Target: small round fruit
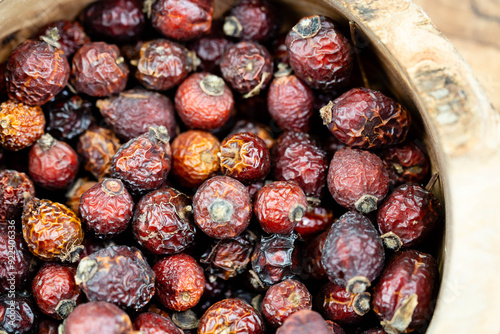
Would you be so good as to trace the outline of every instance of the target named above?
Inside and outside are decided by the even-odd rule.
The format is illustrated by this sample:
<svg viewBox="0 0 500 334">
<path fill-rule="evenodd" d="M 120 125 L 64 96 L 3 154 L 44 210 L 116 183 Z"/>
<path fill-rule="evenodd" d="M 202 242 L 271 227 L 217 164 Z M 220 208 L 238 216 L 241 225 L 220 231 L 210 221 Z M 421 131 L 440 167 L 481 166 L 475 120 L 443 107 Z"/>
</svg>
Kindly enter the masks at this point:
<svg viewBox="0 0 500 334">
<path fill-rule="evenodd" d="M 31 334 L 37 329 L 38 311 L 34 305 L 31 296 L 26 292 L 11 291 L 11 292 L 0 295 L 0 331 L 7 334 Z"/>
<path fill-rule="evenodd" d="M 5 169 L 0 171 L 0 220 L 4 221 L 17 218 L 22 211 L 24 199 L 26 194 L 33 196 L 35 195 L 35 190 L 34 185 L 30 178 L 24 173 L 13 170 Z"/>
<path fill-rule="evenodd" d="M 93 103 L 76 95 L 69 97 L 63 97 L 55 99 L 46 104 L 45 107 L 47 111 L 47 126 L 46 131 L 58 139 L 63 140 L 70 140 L 78 136 L 86 130 L 87 130 L 91 123 L 93 118 L 92 113 Z"/>
<path fill-rule="evenodd" d="M 322 280 L 329 279 L 323 267 L 321 262 L 322 254 L 325 242 L 328 235 L 329 231 L 327 230 L 307 242 L 304 256 L 302 261 L 302 265 L 304 269 L 304 273 L 302 274 L 306 279 L 311 277 L 317 280 Z"/>
<path fill-rule="evenodd" d="M 30 274 L 30 266 L 32 263 L 32 257 L 27 248 L 23 242 L 22 236 L 16 228 L 14 224 L 0 224 L 0 294 L 6 294 L 14 290 L 21 291 L 27 281 Z"/>
<path fill-rule="evenodd" d="M 150 312 L 145 312 L 138 315 L 135 319 L 133 323 L 134 330 L 138 331 L 142 334 L 183 334 L 183 332 L 168 318 L 156 313 Z"/>
<path fill-rule="evenodd" d="M 239 120 L 234 126 L 229 135 L 246 132 L 251 133 L 257 136 L 265 142 L 270 151 L 275 142 L 270 127 L 261 123 L 254 122 L 246 120 Z"/>
<path fill-rule="evenodd" d="M 226 50 L 232 43 L 229 39 L 221 37 L 215 34 L 212 35 L 204 36 L 196 40 L 190 44 L 190 49 L 194 51 L 201 62 L 200 65 L 201 70 L 205 72 L 209 72 L 215 74 L 220 74 L 220 69 L 219 67 L 222 56 Z"/>
<path fill-rule="evenodd" d="M 65 56 L 69 58 L 83 45 L 91 42 L 90 38 L 87 35 L 82 26 L 78 22 L 74 21 L 64 20 L 60 20 L 48 24 L 39 29 L 33 38 L 39 38 L 44 35 L 48 35 L 51 29 L 56 28 L 59 36 L 59 39 L 56 41 L 60 44 L 60 48 L 64 51 Z"/>
<path fill-rule="evenodd" d="M 276 334 L 308 334 L 312 333 L 319 334 L 331 334 L 330 328 L 326 322 L 321 316 L 320 314 L 311 310 L 306 309 L 295 312 L 287 318 L 281 327 L 277 330 Z"/>
<path fill-rule="evenodd" d="M 41 108 L 37 106 L 31 107 L 13 100 L 9 100 L 0 104 L 0 144 L 5 150 L 16 151 L 23 149 L 32 145 L 43 135 L 46 122 L 45 117 Z"/>
<path fill-rule="evenodd" d="M 245 40 L 253 40 L 255 41 L 268 40 L 274 37 L 279 27 L 280 19 L 277 8 L 269 1 L 265 0 L 240 0 L 234 5 L 226 16 L 223 28 L 224 33 L 229 36 Z"/>
</svg>

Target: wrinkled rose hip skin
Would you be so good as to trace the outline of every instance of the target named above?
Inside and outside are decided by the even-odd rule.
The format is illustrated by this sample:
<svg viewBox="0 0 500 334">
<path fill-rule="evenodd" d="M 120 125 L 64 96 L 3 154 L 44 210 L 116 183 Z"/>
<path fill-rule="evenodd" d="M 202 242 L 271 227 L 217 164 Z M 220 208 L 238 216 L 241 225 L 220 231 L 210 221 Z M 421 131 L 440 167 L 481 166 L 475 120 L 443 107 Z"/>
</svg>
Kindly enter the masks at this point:
<svg viewBox="0 0 500 334">
<path fill-rule="evenodd" d="M 182 1 L 176 0 L 157 0 L 152 7 L 151 20 L 153 27 L 165 36 L 172 39 L 186 41 L 198 37 L 210 31 L 213 13 L 213 0 L 186 0 Z"/>
<path fill-rule="evenodd" d="M 88 129 L 92 120 L 92 113 L 93 103 L 80 97 L 80 96 L 75 95 L 70 97 L 64 97 L 60 99 L 56 99 L 46 104 L 46 107 L 48 118 L 46 131 L 58 139 L 73 139 Z"/>
<path fill-rule="evenodd" d="M 224 33 L 228 36 L 246 40 L 251 40 L 258 41 L 267 40 L 273 38 L 278 30 L 281 17 L 277 15 L 277 8 L 267 0 L 240 0 L 232 7 L 225 19 L 223 29 Z"/>
<path fill-rule="evenodd" d="M 149 127 L 160 126 L 166 127 L 171 138 L 177 133 L 174 107 L 169 98 L 158 93 L 148 91 L 141 88 L 123 91 L 117 96 L 113 96 L 105 100 L 98 100 L 96 104 L 107 124 L 111 126 L 116 135 L 125 140 L 129 140 L 142 134 L 148 131 Z"/>
<path fill-rule="evenodd" d="M 306 239 L 324 231 L 332 225 L 334 218 L 333 211 L 325 207 L 319 206 L 313 206 L 309 205 L 301 221 L 298 222 L 294 229 L 301 237 Z"/>
<path fill-rule="evenodd" d="M 41 268 L 33 280 L 32 285 L 33 296 L 40 310 L 45 314 L 57 319 L 63 319 L 67 317 L 81 300 L 81 293 L 80 289 L 75 283 L 74 275 L 75 268 L 55 263 L 46 263 Z"/>
<path fill-rule="evenodd" d="M 335 100 L 330 102 L 320 110 L 320 114 L 323 120 L 323 124 L 327 125 L 329 130 L 343 143 L 352 147 L 363 149 L 377 149 L 400 143 L 404 141 L 409 130 L 410 124 L 410 114 L 402 105 L 379 92 L 365 88 L 353 88 Z"/>
<path fill-rule="evenodd" d="M 249 225 L 252 214 L 252 209 L 251 200 L 247 190 L 243 184 L 232 178 L 225 176 L 215 176 L 202 184 L 198 189 L 193 199 L 194 217 L 196 223 L 204 233 L 213 238 L 220 239 L 232 238 L 242 233 Z"/>
<path fill-rule="evenodd" d="M 95 333 L 118 334 L 132 334 L 132 323 L 128 314 L 115 305 L 107 302 L 90 302 L 78 305 L 63 323 L 63 330 L 64 334 L 84 334 Z"/>
<path fill-rule="evenodd" d="M 31 107 L 13 100 L 9 100 L 0 104 L 0 144 L 5 150 L 16 151 L 23 149 L 32 145 L 43 135 L 46 122 L 45 117 L 41 108 L 37 106 Z"/>
<path fill-rule="evenodd" d="M 94 42 L 83 45 L 75 54 L 72 63 L 72 84 L 77 91 L 92 96 L 100 97 L 107 96 L 118 93 L 124 90 L 127 83 L 127 79 L 129 72 L 128 68 L 123 59 L 120 55 L 120 51 L 116 45 L 107 44 L 103 42 Z"/>
<path fill-rule="evenodd" d="M 13 296 L 8 294 L 4 294 L 0 296 L 0 330 L 5 333 L 10 334 L 16 334 L 33 333 L 37 327 L 37 317 L 38 311 L 35 307 L 30 295 L 25 292 L 19 292 L 15 291 Z"/>
<path fill-rule="evenodd" d="M 184 254 L 176 254 L 157 261 L 153 268 L 156 275 L 156 289 L 157 295 L 162 304 L 169 309 L 175 311 L 184 311 L 190 309 L 198 303 L 203 293 L 205 286 L 205 277 L 202 269 L 195 259 L 188 255 Z"/>
<path fill-rule="evenodd" d="M 33 181 L 37 184 L 47 189 L 56 190 L 68 188 L 75 179 L 78 172 L 79 163 L 77 154 L 70 145 L 62 141 L 58 141 L 49 134 L 45 134 L 33 145 L 29 153 L 29 173 Z"/>
<path fill-rule="evenodd" d="M 351 75 L 353 64 L 353 52 L 348 40 L 338 29 L 336 25 L 331 19 L 316 15 L 303 18 L 291 29 L 286 38 L 285 42 L 287 46 L 289 58 L 289 64 L 293 69 L 296 76 L 302 80 L 313 89 L 334 89 L 345 85 L 348 81 Z"/>
<path fill-rule="evenodd" d="M 193 74 L 183 81 L 177 90 L 175 97 L 175 104 L 176 110 L 184 124 L 190 128 L 196 128 L 206 130 L 212 130 L 221 127 L 229 118 L 234 106 L 234 101 L 232 93 L 229 87 L 225 84 L 223 79 L 212 74 L 204 72 Z"/>
<path fill-rule="evenodd" d="M 262 139 L 255 135 L 250 133 L 236 133 L 225 138 L 221 144 L 219 153 L 218 154 L 221 170 L 226 175 L 232 177 L 246 184 L 248 184 L 265 178 L 271 169 L 270 154 L 266 144 Z"/>
<path fill-rule="evenodd" d="M 26 282 L 30 273 L 30 264 L 32 257 L 22 240 L 22 235 L 16 230 L 14 225 L 0 224 L 0 294 L 6 294 L 10 291 L 16 290 L 20 292 Z"/>
<path fill-rule="evenodd" d="M 24 173 L 13 170 L 4 169 L 0 171 L 0 220 L 4 221 L 17 218 L 22 211 L 25 193 L 34 196 L 35 194 L 35 190 L 34 185 L 30 178 Z"/>
<path fill-rule="evenodd" d="M 330 328 L 326 322 L 319 313 L 311 310 L 305 309 L 306 310 L 301 310 L 294 313 L 287 318 L 281 327 L 277 330 L 276 334 L 308 334 L 312 333 L 319 334 L 331 334 Z"/>
<path fill-rule="evenodd" d="M 198 334 L 210 334 L 227 333 L 236 334 L 240 333 L 251 334 L 264 334 L 264 324 L 262 319 L 258 312 L 250 305 L 239 299 L 229 298 L 220 301 L 212 305 L 201 317 L 198 329 Z"/>
<path fill-rule="evenodd" d="M 90 302 L 104 301 L 112 303 L 123 308 L 128 308 L 139 310 L 149 302 L 154 294 L 155 274 L 138 249 L 134 247 L 122 246 L 110 246 L 94 253 L 82 259 L 78 265 L 75 277 L 75 281 L 80 287 L 87 297 Z"/>
<path fill-rule="evenodd" d="M 305 194 L 299 186 L 293 182 L 275 181 L 263 187 L 257 194 L 254 205 L 254 212 L 263 230 L 267 233 L 271 233 L 288 234 L 292 232 L 298 222 L 301 221 L 307 208 L 307 202 Z"/>
<path fill-rule="evenodd" d="M 373 309 L 381 321 L 381 325 L 388 334 L 396 334 L 410 332 L 418 329 L 427 323 L 430 319 L 432 315 L 434 297 L 433 292 L 437 275 L 437 265 L 434 259 L 430 255 L 413 250 L 407 250 L 396 254 L 392 260 L 388 263 L 383 272 L 378 283 L 373 290 Z"/>
<path fill-rule="evenodd" d="M 401 247 L 410 247 L 416 245 L 428 236 L 434 227 L 441 214 L 441 205 L 434 195 L 429 191 L 414 183 L 408 183 L 400 186 L 393 191 L 386 199 L 380 208 L 377 213 L 377 221 L 385 246 L 396 251 Z"/>
<path fill-rule="evenodd" d="M 365 214 L 375 210 L 385 197 L 389 188 L 389 179 L 387 171 L 381 159 L 371 152 L 346 147 L 336 152 L 331 162 L 327 178 L 330 193 L 337 203 L 351 210 L 356 210 Z"/>
<path fill-rule="evenodd" d="M 226 50 L 232 43 L 229 39 L 218 36 L 215 34 L 212 35 L 204 36 L 196 40 L 190 44 L 190 49 L 194 51 L 201 62 L 200 65 L 201 70 L 205 72 L 209 72 L 217 75 L 220 74 L 220 70 L 219 66 L 222 56 Z"/>
<path fill-rule="evenodd" d="M 51 29 L 56 28 L 60 38 L 56 41 L 60 44 L 60 48 L 64 51 L 65 56 L 69 58 L 83 45 L 91 42 L 90 38 L 86 34 L 82 26 L 76 21 L 61 20 L 54 22 L 50 23 L 42 27 L 33 38 L 40 38 L 41 36 L 49 34 Z"/>
<path fill-rule="evenodd" d="M 133 323 L 134 330 L 138 331 L 143 334 L 182 334 L 183 332 L 177 327 L 175 325 L 170 318 L 167 318 L 159 314 L 151 312 L 145 312 L 138 315 L 135 319 Z"/>
<path fill-rule="evenodd" d="M 341 216 L 337 222 L 332 226 L 326 239 L 322 254 L 322 265 L 331 281 L 345 288 L 347 292 L 358 293 L 363 293 L 380 274 L 384 265 L 385 256 L 383 244 L 378 233 L 370 220 L 361 214 L 353 211 L 350 211 Z"/>
<path fill-rule="evenodd" d="M 259 123 L 246 120 L 239 120 L 234 126 L 229 135 L 246 132 L 251 133 L 257 136 L 265 142 L 269 150 L 274 146 L 275 141 L 272 135 L 272 132 L 269 126 Z"/>
<path fill-rule="evenodd" d="M 302 265 L 305 272 L 301 274 L 307 278 L 311 277 L 318 280 L 323 280 L 328 279 L 326 272 L 321 263 L 322 252 L 324 245 L 329 232 L 328 230 L 310 240 L 306 244 L 305 255 L 302 261 Z"/>
<path fill-rule="evenodd" d="M 150 127 L 147 132 L 135 138 L 130 140 L 119 149 L 111 161 L 111 177 L 120 179 L 127 187 L 131 194 L 140 194 L 158 188 L 164 184 L 171 168 L 171 150 L 169 142 L 170 137 L 166 128 L 162 126 L 157 127 Z"/>
<path fill-rule="evenodd" d="M 24 239 L 30 250 L 34 255 L 45 261 L 53 261 L 55 260 L 73 262 L 77 261 L 82 248 L 81 244 L 84 236 L 80 220 L 75 213 L 70 210 L 65 206 L 59 203 L 33 197 L 29 197 L 25 200 L 22 218 L 22 226 Z"/>
<path fill-rule="evenodd" d="M 45 40 L 27 40 L 12 51 L 7 61 L 5 72 L 5 78 L 9 97 L 31 106 L 42 105 L 44 104 L 61 92 L 68 82 L 70 71 L 70 67 L 67 58 L 62 49 L 54 47 L 54 45 L 61 46 L 52 40 L 47 35 Z"/>
<path fill-rule="evenodd" d="M 173 188 L 165 186 L 149 193 L 142 197 L 136 207 L 132 224 L 134 235 L 139 244 L 155 254 L 172 254 L 180 252 L 186 248 L 194 241 L 195 235 L 195 228 L 193 222 L 192 213 L 193 209 L 187 196 Z"/>
</svg>

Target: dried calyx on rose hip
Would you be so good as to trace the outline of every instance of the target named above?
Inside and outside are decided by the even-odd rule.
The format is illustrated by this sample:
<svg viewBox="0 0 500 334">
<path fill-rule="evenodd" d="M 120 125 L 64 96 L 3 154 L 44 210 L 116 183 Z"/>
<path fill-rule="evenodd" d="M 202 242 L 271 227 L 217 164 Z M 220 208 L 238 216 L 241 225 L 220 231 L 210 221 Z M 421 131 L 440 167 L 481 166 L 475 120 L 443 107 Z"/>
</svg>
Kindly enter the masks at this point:
<svg viewBox="0 0 500 334">
<path fill-rule="evenodd" d="M 92 109 L 93 105 L 90 101 L 83 99 L 77 95 L 75 95 L 70 97 L 62 96 L 50 102 L 45 105 L 48 117 L 47 126 L 46 131 L 58 139 L 65 139 L 69 140 L 75 138 L 88 129 L 92 120 Z"/>
<path fill-rule="evenodd" d="M 32 145 L 43 135 L 46 122 L 44 114 L 42 110 L 39 106 L 29 106 L 14 100 L 9 100 L 0 104 L 0 145 L 5 149 L 11 151 L 17 151 L 28 147 Z"/>
<path fill-rule="evenodd" d="M 401 143 L 405 140 L 410 127 L 410 114 L 407 109 L 397 102 L 381 93 L 367 88 L 353 88 L 338 98 L 330 102 L 320 110 L 320 114 L 323 120 L 323 124 L 327 125 L 329 130 L 343 143 L 352 147 L 364 149 L 378 149 Z"/>
<path fill-rule="evenodd" d="M 50 34 L 51 29 L 56 28 L 60 38 L 56 41 L 60 44 L 60 48 L 64 51 L 65 56 L 69 58 L 83 45 L 91 42 L 90 38 L 89 38 L 81 25 L 77 21 L 60 20 L 48 24 L 39 29 L 37 33 L 32 38 L 39 38 L 45 35 Z"/>
<path fill-rule="evenodd" d="M 24 285 L 27 281 L 30 275 L 30 267 L 32 264 L 32 257 L 23 241 L 21 233 L 14 229 L 14 225 L 0 224 L 0 294 L 6 294 L 13 290 L 21 291 Z M 15 267 L 15 271 L 11 269 Z"/>
<path fill-rule="evenodd" d="M 139 331 L 139 333 L 154 334 L 152 333 L 165 334 L 180 334 L 184 333 L 173 323 L 167 313 L 167 317 L 156 313 L 150 312 L 145 312 L 140 314 L 134 319 L 133 324 L 134 330 Z"/>
<path fill-rule="evenodd" d="M 112 303 L 120 307 L 139 310 L 149 302 L 155 293 L 155 274 L 138 249 L 134 247 L 122 246 L 110 246 L 94 253 L 84 258 L 79 262 L 75 277 L 75 281 L 80 287 L 87 297 L 89 301 L 104 301 Z"/>
<path fill-rule="evenodd" d="M 383 245 L 380 236 L 370 220 L 361 214 L 353 211 L 350 211 L 341 216 L 337 222 L 332 226 L 326 239 L 322 253 L 322 265 L 331 281 L 345 288 L 347 292 L 358 294 L 364 292 L 380 274 L 384 266 L 385 255 Z"/>
<path fill-rule="evenodd" d="M 30 294 L 26 292 L 13 291 L 11 292 L 0 295 L 0 330 L 5 333 L 10 334 L 28 334 L 32 333 L 36 330 L 38 321 L 38 311 L 33 302 Z"/>
<path fill-rule="evenodd" d="M 319 313 L 308 309 L 304 309 L 296 312 L 289 316 L 285 321 L 282 326 L 278 328 L 276 334 L 308 334 L 312 333 L 319 334 L 331 334 L 330 328 L 326 322 Z"/>
<path fill-rule="evenodd" d="M 35 189 L 32 180 L 24 173 L 13 170 L 5 169 L 0 171 L 0 220 L 4 221 L 17 218 L 22 211 L 24 199 L 26 194 L 33 196 L 35 195 Z"/>
</svg>

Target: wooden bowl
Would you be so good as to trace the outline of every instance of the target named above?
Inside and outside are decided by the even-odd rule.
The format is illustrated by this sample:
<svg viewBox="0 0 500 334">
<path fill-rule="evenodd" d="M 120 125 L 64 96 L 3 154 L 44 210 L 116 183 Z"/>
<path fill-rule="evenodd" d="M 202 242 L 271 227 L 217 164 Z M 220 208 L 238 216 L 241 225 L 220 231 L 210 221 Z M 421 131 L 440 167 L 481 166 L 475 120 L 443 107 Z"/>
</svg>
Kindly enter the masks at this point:
<svg viewBox="0 0 500 334">
<path fill-rule="evenodd" d="M 395 96 L 412 109 L 417 126 L 416 130 L 424 140 L 432 161 L 434 170 L 440 173 L 440 181 L 434 190 L 440 194 L 445 205 L 446 223 L 440 265 L 442 279 L 435 312 L 427 333 L 500 333 L 500 290 L 496 286 L 496 278 L 500 276 L 500 231 L 495 204 L 500 204 L 500 114 L 494 110 L 469 67 L 445 37 L 436 29 L 423 11 L 409 0 L 310 0 L 306 1 L 276 0 L 279 6 L 285 8 L 294 23 L 302 16 L 320 14 L 332 17 L 346 24 L 352 20 L 365 39 L 357 47 L 368 47 L 378 59 L 381 68 L 387 76 L 389 87 Z M 12 48 L 30 35 L 40 26 L 54 20 L 73 17 L 92 0 L 5 0 L 0 2 L 0 39 L 3 39 L 0 60 L 4 60 Z M 215 16 L 219 16 L 235 2 L 231 0 L 215 0 Z"/>
</svg>

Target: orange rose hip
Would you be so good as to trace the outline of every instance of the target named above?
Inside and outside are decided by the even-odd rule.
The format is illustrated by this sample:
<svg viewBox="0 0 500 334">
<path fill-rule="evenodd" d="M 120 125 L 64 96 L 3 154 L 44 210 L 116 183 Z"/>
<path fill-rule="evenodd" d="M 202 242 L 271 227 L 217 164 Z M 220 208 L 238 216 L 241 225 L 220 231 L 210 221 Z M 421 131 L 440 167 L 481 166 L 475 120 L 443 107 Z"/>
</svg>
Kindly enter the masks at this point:
<svg viewBox="0 0 500 334">
<path fill-rule="evenodd" d="M 43 135 L 46 122 L 44 114 L 41 108 L 37 106 L 31 107 L 13 100 L 9 100 L 0 104 L 0 144 L 5 150 L 16 151 L 23 149 L 32 145 Z"/>
</svg>

